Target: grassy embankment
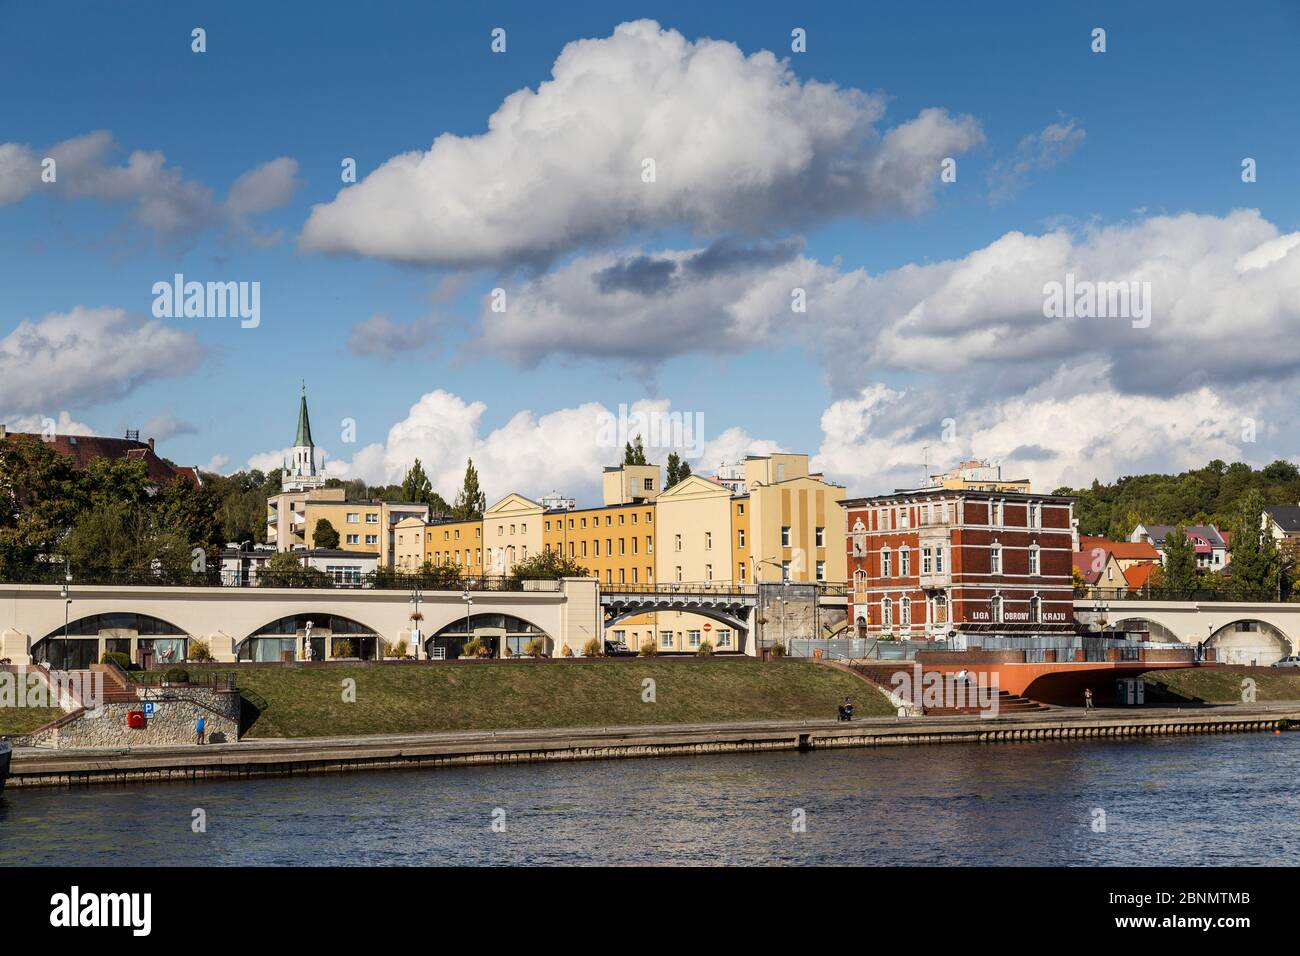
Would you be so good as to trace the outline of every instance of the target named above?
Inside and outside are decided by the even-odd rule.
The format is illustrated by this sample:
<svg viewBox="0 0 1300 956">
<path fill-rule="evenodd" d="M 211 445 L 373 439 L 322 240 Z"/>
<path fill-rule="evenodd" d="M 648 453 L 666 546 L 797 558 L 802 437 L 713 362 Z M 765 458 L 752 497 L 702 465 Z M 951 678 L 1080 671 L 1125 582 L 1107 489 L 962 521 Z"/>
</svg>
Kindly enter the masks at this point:
<svg viewBox="0 0 1300 956">
<path fill-rule="evenodd" d="M 1246 677 L 1255 681 L 1256 701 L 1260 703 L 1300 700 L 1300 668 L 1227 667 L 1176 669 L 1150 672 L 1143 677 L 1148 686 L 1147 703 L 1172 702 L 1240 703 L 1242 699 L 1242 682 Z"/>
<path fill-rule="evenodd" d="M 769 719 L 833 718 L 840 700 L 851 697 L 858 717 L 894 713 L 885 695 L 857 677 L 830 667 L 806 662 L 763 662 L 746 660 L 669 662 L 638 659 L 603 663 L 501 663 L 303 667 L 236 667 L 237 684 L 245 693 L 245 735 L 256 738 L 380 734 L 469 730 L 723 722 Z M 356 703 L 344 702 L 343 683 L 348 677 L 356 681 Z M 654 679 L 654 703 L 642 702 L 644 678 Z"/>
<path fill-rule="evenodd" d="M 0 707 L 0 736 L 14 736 L 28 733 L 59 718 L 63 712 L 57 708 L 15 707 Z"/>
</svg>

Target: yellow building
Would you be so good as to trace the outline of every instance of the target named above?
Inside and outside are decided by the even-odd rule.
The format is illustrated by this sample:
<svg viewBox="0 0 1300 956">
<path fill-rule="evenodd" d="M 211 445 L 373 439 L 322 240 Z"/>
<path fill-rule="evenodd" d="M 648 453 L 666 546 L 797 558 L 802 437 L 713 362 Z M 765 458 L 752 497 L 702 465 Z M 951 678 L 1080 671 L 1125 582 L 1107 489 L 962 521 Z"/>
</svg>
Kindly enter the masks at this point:
<svg viewBox="0 0 1300 956">
<path fill-rule="evenodd" d="M 378 554 L 379 567 L 394 567 L 395 533 L 396 525 L 409 517 L 427 521 L 429 510 L 427 504 L 384 500 L 331 500 L 312 497 L 303 502 L 304 530 L 302 536 L 307 547 L 315 547 L 314 535 L 318 520 L 326 519 L 339 535 L 339 550 Z M 322 489 L 329 492 L 342 489 Z"/>
<path fill-rule="evenodd" d="M 926 486 L 951 490 L 1004 491 L 1023 493 L 1030 493 L 1030 481 L 1026 479 L 1002 479 L 1000 464 L 991 464 L 988 460 L 973 460 L 961 461 L 955 468 L 946 473 L 927 476 Z"/>
<path fill-rule="evenodd" d="M 808 455 L 783 453 L 766 456 L 749 456 L 745 462 L 745 483 L 748 493 L 747 557 L 755 583 L 784 581 L 844 584 L 846 580 L 845 513 L 840 503 L 845 495 L 845 487 L 824 481 L 822 476 L 808 474 Z"/>
<path fill-rule="evenodd" d="M 307 547 L 310 540 L 307 524 L 306 506 L 308 501 L 325 501 L 342 502 L 346 496 L 343 488 L 309 488 L 282 492 L 267 498 L 267 542 L 276 546 L 279 551 L 290 551 L 296 546 Z"/>
<path fill-rule="evenodd" d="M 652 585 L 655 581 L 655 521 L 656 505 L 652 503 L 628 504 L 546 512 L 543 516 L 543 547 L 577 561 L 604 585 Z"/>
<path fill-rule="evenodd" d="M 544 506 L 521 495 L 512 493 L 501 499 L 486 510 L 483 519 L 483 556 L 485 572 L 490 576 L 504 576 L 515 565 L 542 552 Z"/>
<path fill-rule="evenodd" d="M 412 572 L 420 570 L 424 565 L 457 567 L 464 577 L 481 577 L 483 573 L 482 520 L 426 522 L 417 518 L 407 518 L 395 525 L 394 565 L 398 570 Z"/>
</svg>

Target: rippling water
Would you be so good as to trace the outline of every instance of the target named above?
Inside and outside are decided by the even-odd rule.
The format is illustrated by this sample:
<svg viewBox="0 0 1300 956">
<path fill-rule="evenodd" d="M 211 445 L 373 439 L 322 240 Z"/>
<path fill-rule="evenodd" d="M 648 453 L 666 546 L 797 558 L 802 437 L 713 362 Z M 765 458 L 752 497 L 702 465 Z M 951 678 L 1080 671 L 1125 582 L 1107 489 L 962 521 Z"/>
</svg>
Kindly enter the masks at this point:
<svg viewBox="0 0 1300 956">
<path fill-rule="evenodd" d="M 175 865 L 386 864 L 878 864 L 1190 865 L 1293 864 L 1300 862 L 1300 733 L 1166 738 L 1154 740 L 934 746 L 426 770 L 60 790 L 11 790 L 0 797 L 0 864 Z M 207 833 L 191 833 L 192 810 L 206 810 Z M 806 833 L 791 832 L 794 810 L 806 813 Z M 492 832 L 495 808 L 504 810 L 505 832 Z M 1105 810 L 1105 833 L 1092 829 L 1095 809 Z"/>
</svg>

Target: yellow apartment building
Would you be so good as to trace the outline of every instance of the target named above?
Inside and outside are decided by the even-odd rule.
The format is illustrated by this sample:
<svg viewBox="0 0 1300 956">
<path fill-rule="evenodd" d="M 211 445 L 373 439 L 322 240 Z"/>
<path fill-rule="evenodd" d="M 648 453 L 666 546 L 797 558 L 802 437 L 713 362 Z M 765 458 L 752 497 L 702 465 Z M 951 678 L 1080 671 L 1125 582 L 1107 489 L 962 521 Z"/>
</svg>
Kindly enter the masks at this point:
<svg viewBox="0 0 1300 956">
<path fill-rule="evenodd" d="M 342 502 L 346 496 L 344 489 L 317 487 L 283 492 L 267 497 L 267 542 L 274 545 L 280 551 L 290 551 L 296 546 L 307 547 L 311 538 L 307 524 L 306 506 L 308 501 Z"/>
<path fill-rule="evenodd" d="M 486 510 L 483 519 L 483 556 L 485 573 L 489 576 L 504 576 L 515 565 L 541 553 L 543 544 L 543 515 L 545 510 L 542 505 L 521 495 L 512 493 L 501 499 Z"/>
<path fill-rule="evenodd" d="M 416 572 L 426 564 L 437 566 L 444 565 L 457 566 L 464 577 L 481 577 L 483 573 L 483 547 L 482 536 L 483 526 L 481 520 L 426 522 L 417 518 L 408 518 L 396 524 L 395 567 L 400 571 Z"/>
<path fill-rule="evenodd" d="M 764 456 L 749 456 L 745 462 L 745 484 L 748 491 L 747 559 L 756 583 L 783 581 L 844 583 L 846 579 L 845 520 L 842 504 L 846 489 L 808 472 L 808 455 L 781 453 Z"/>
</svg>

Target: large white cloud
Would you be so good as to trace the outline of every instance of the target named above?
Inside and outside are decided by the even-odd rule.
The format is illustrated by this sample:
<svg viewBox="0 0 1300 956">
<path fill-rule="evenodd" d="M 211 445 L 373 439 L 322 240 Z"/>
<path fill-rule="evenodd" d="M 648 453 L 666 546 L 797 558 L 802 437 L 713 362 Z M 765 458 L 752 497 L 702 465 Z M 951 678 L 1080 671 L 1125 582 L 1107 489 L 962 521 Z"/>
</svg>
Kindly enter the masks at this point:
<svg viewBox="0 0 1300 956">
<path fill-rule="evenodd" d="M 796 226 L 842 216 L 886 216 L 916 213 L 926 207 L 939 180 L 940 162 L 983 141 L 977 122 L 932 108 L 882 134 L 875 126 L 884 114 L 885 97 L 811 80 L 801 82 L 787 63 L 764 51 L 747 56 L 733 43 L 705 38 L 694 42 L 648 19 L 619 25 L 610 37 L 569 42 L 554 63 L 551 80 L 511 94 L 488 120 L 488 132 L 474 136 L 440 135 L 428 150 L 396 155 L 358 184 L 342 189 L 332 202 L 315 206 L 300 239 L 310 249 L 457 266 L 546 261 L 561 253 L 638 231 L 682 224 L 702 234 Z M 643 160 L 655 160 L 655 182 L 643 182 Z"/>
<path fill-rule="evenodd" d="M 161 322 L 137 319 L 121 309 L 78 306 L 65 313 L 50 313 L 37 322 L 23 321 L 0 341 L 0 410 L 10 414 L 52 415 L 57 408 L 83 408 L 126 396 L 145 382 L 185 376 L 198 365 L 204 352 L 194 335 Z"/>
</svg>

